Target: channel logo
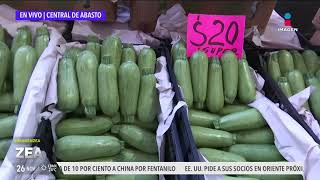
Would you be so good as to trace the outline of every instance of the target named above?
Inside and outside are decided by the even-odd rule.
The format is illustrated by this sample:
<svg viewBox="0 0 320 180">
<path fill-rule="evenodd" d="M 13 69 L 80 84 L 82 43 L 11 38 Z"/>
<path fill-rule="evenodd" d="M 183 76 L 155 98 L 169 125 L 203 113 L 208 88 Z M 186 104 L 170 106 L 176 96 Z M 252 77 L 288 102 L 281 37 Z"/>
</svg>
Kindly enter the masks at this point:
<svg viewBox="0 0 320 180">
<path fill-rule="evenodd" d="M 278 30 L 278 31 L 289 32 L 294 32 L 298 31 L 298 28 L 293 28 L 291 23 L 292 15 L 291 13 L 287 12 L 284 15 L 284 22 L 283 27 L 279 27 Z"/>
</svg>

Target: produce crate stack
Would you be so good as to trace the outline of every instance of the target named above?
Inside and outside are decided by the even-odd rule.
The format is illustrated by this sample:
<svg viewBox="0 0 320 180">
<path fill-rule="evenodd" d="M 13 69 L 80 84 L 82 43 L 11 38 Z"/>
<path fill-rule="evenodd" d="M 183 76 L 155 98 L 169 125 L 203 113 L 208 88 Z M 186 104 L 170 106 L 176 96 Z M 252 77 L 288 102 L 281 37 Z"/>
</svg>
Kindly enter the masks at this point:
<svg viewBox="0 0 320 180">
<path fill-rule="evenodd" d="M 267 58 L 262 54 L 265 54 L 267 50 L 255 49 L 246 50 L 249 64 L 262 76 L 265 81 L 263 89 L 264 93 L 265 91 L 265 96 L 271 100 L 275 103 L 279 103 L 281 109 L 288 113 L 291 117 L 297 121 L 317 143 L 320 143 L 319 139 L 297 111 L 289 101 L 288 98 L 282 90 L 288 91 L 288 83 L 291 91 L 291 88 L 289 83 L 287 77 L 280 78 L 280 83 L 272 78 L 272 75 L 268 71 L 268 67 L 267 63 L 269 63 L 269 71 L 275 71 L 271 70 L 271 66 L 275 64 L 277 70 L 281 75 L 280 67 L 279 63 L 273 63 L 278 61 L 273 61 L 269 62 L 269 61 L 264 59 L 271 59 L 271 56 Z M 274 52 L 273 54 L 273 58 L 277 58 L 279 60 Z M 289 51 L 283 51 L 285 54 Z M 277 73 L 272 72 L 273 75 Z M 281 85 L 282 89 L 278 86 Z M 290 62 L 290 57 L 289 60 Z"/>
<path fill-rule="evenodd" d="M 94 36 L 88 36 L 85 49 L 75 48 L 71 48 L 67 50 L 59 62 L 57 82 L 58 84 L 58 99 L 57 108 L 66 113 L 66 117 L 57 124 L 56 129 L 56 134 L 58 138 L 54 146 L 57 161 L 84 161 L 88 162 L 92 161 L 107 162 L 159 162 L 158 149 L 156 141 L 156 131 L 158 127 L 157 115 L 160 108 L 158 92 L 156 88 L 156 78 L 154 74 L 156 65 L 156 53 L 154 49 L 144 47 L 137 55 L 133 45 L 127 44 L 122 44 L 120 39 L 116 36 L 108 36 L 100 43 L 98 38 Z M 136 179 L 158 179 L 158 175 L 142 175 L 122 176 L 118 175 L 102 176 L 67 176 L 58 171 L 57 178 L 97 179 L 125 179 L 129 178 Z M 175 148 L 166 150 L 172 157 L 166 160 L 176 161 L 183 160 L 176 156 L 171 153 L 179 153 L 181 150 Z M 168 146 L 175 144 L 179 145 L 179 139 L 175 138 L 170 138 Z M 171 128 L 166 135 L 170 137 L 168 133 L 178 136 L 174 128 Z"/>
<path fill-rule="evenodd" d="M 256 96 L 255 84 L 250 72 L 245 53 L 241 60 L 238 60 L 234 53 L 230 51 L 226 51 L 220 59 L 216 58 L 208 59 L 205 53 L 200 51 L 196 52 L 188 59 L 186 56 L 186 48 L 184 42 L 180 41 L 171 49 L 174 73 L 189 108 L 188 113 L 189 121 L 196 146 L 201 154 L 210 162 L 242 162 L 246 161 L 259 162 L 263 162 L 286 161 L 279 152 L 275 146 L 273 133 L 258 110 L 247 105 L 255 100 Z M 268 178 L 285 180 L 286 179 L 303 179 L 299 176 L 267 176 L 253 175 L 248 177 L 260 179 L 268 179 Z M 226 179 L 233 179 L 244 178 L 235 176 L 225 176 Z"/>
<path fill-rule="evenodd" d="M 4 28 L 0 26 L 0 160 L 4 159 L 11 144 L 20 107 L 22 102 L 31 76 L 34 68 L 39 58 L 44 50 L 48 45 L 49 41 L 49 30 L 45 27 L 41 27 L 37 28 L 35 37 L 33 37 L 29 27 L 25 26 L 19 27 L 13 39 L 8 39 Z M 11 48 L 9 48 L 11 44 Z"/>
</svg>

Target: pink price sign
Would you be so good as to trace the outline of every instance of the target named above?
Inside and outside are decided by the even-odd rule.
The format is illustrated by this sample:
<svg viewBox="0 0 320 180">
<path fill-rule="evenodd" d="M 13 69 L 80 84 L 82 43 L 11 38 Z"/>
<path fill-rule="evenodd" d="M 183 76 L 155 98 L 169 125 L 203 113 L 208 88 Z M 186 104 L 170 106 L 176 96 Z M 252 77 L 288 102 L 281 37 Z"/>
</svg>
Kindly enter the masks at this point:
<svg viewBox="0 0 320 180">
<path fill-rule="evenodd" d="M 239 59 L 242 57 L 244 40 L 245 22 L 245 16 L 221 15 L 190 14 L 188 15 L 187 34 L 187 56 L 190 57 L 196 51 L 201 50 L 205 52 L 209 57 L 221 57 L 225 50 L 232 50 L 236 54 Z"/>
</svg>

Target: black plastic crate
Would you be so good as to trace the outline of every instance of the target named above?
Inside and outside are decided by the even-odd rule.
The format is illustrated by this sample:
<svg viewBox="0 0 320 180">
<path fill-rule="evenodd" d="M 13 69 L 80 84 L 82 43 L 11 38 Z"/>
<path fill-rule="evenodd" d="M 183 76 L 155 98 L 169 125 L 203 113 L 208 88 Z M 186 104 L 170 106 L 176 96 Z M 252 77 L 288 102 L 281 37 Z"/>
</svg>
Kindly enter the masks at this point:
<svg viewBox="0 0 320 180">
<path fill-rule="evenodd" d="M 179 135 L 181 146 L 183 158 L 185 162 L 201 162 L 201 158 L 199 153 L 198 152 L 192 133 L 190 125 L 187 114 L 187 107 L 181 107 L 177 112 L 175 117 L 176 121 L 178 120 L 177 124 L 176 124 Z M 170 78 L 170 83 L 171 81 L 175 94 L 174 101 L 176 103 L 180 101 L 184 101 L 179 87 L 172 67 L 172 63 L 170 51 L 167 47 L 169 46 L 165 44 L 163 44 L 163 54 L 166 58 L 167 62 L 167 67 Z M 205 176 L 201 175 L 189 175 L 189 179 L 196 180 L 203 180 Z"/>
<path fill-rule="evenodd" d="M 279 103 L 280 108 L 287 113 L 301 125 L 314 140 L 316 142 L 320 145 L 320 141 L 319 139 L 312 130 L 307 124 L 302 117 L 292 105 L 287 98 L 278 85 L 271 77 L 267 72 L 264 67 L 264 63 L 266 63 L 264 55 L 262 55 L 261 51 L 252 49 L 248 49 L 250 50 L 246 50 L 247 59 L 250 66 L 256 70 L 262 77 L 265 81 L 265 82 L 263 89 L 264 93 L 265 91 L 265 96 L 275 103 Z"/>
</svg>

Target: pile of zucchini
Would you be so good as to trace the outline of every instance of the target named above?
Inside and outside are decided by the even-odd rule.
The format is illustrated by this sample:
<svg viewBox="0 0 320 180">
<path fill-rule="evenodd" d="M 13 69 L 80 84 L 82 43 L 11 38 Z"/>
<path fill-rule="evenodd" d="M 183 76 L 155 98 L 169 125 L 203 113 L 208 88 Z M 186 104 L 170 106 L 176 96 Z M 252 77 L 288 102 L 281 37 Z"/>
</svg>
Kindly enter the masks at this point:
<svg viewBox="0 0 320 180">
<path fill-rule="evenodd" d="M 244 53 L 242 60 L 238 60 L 233 52 L 227 50 L 220 59 L 216 58 L 208 59 L 205 53 L 199 51 L 194 53 L 188 61 L 186 55 L 186 50 L 184 42 L 179 41 L 171 50 L 175 74 L 179 85 L 189 108 L 188 115 L 191 126 L 192 133 L 197 147 L 200 153 L 210 162 L 241 162 L 248 161 L 257 162 L 280 161 L 286 161 L 275 147 L 273 133 L 258 110 L 257 110 L 246 105 L 255 100 L 256 96 L 255 84 L 250 73 L 250 70 Z M 301 179 L 300 177 L 290 176 L 263 176 L 253 175 L 249 177 L 234 177 L 226 176 L 225 179 L 253 179 L 260 179 L 264 180 L 271 179 L 291 180 L 296 178 Z"/>
<path fill-rule="evenodd" d="M 67 50 L 59 62 L 57 84 L 58 82 L 58 99 L 57 108 L 67 113 L 66 118 L 60 121 L 56 127 L 56 134 L 59 138 L 55 144 L 55 149 L 56 157 L 61 161 L 91 161 L 114 162 L 154 162 L 158 161 L 156 138 L 155 132 L 158 126 L 157 115 L 159 108 L 159 102 L 158 93 L 156 89 L 156 79 L 154 75 L 156 63 L 156 55 L 153 49 L 149 48 L 143 48 L 138 55 L 136 53 L 132 45 L 124 45 L 117 36 L 107 36 L 100 45 L 98 38 L 93 36 L 88 36 L 85 49 L 75 48 L 71 48 Z M 116 176 L 66 176 L 61 173 L 57 173 L 57 178 L 64 179 L 129 179 L 157 179 L 157 176 Z"/>
<path fill-rule="evenodd" d="M 285 50 L 281 50 L 277 52 L 272 52 L 268 58 L 267 67 L 268 72 L 273 79 L 277 82 L 280 88 L 287 97 L 289 97 L 301 91 L 307 87 L 312 85 L 317 88 L 311 95 L 308 102 L 304 104 L 305 109 L 310 109 L 316 119 L 320 121 L 320 59 L 314 51 L 310 50 L 306 50 L 301 54 L 295 50 L 289 51 Z"/>
<path fill-rule="evenodd" d="M 41 27 L 37 28 L 35 38 L 33 39 L 29 27 L 25 26 L 19 28 L 13 38 L 11 45 L 11 50 L 7 39 L 5 37 L 5 29 L 0 26 L 0 160 L 4 159 L 12 140 L 17 118 L 17 116 L 12 113 L 18 113 L 21 104 L 30 78 L 38 59 L 49 43 L 49 33 L 47 27 Z M 32 47 L 33 43 L 35 47 Z"/>
</svg>

